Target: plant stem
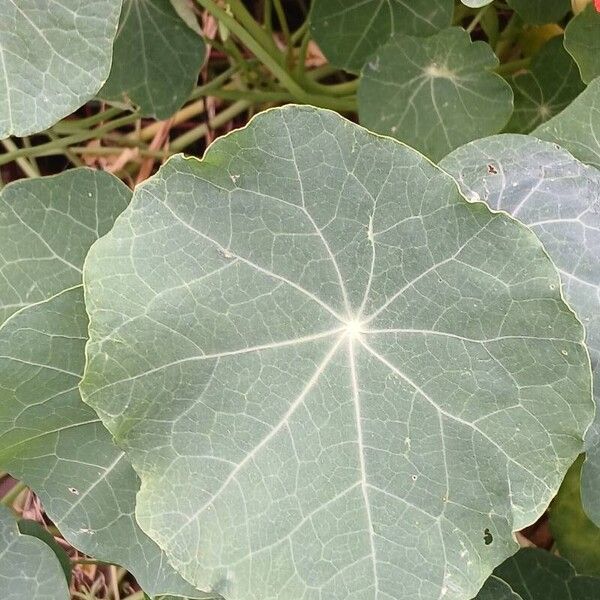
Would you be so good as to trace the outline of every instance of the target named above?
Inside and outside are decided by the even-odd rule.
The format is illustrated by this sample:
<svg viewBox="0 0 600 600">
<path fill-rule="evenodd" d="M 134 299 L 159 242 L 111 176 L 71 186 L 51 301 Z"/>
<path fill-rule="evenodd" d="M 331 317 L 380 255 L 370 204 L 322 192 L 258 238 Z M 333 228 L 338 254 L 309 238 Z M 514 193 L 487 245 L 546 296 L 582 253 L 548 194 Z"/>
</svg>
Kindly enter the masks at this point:
<svg viewBox="0 0 600 600">
<path fill-rule="evenodd" d="M 15 159 L 18 165 L 23 172 L 27 177 L 32 178 L 39 177 L 40 173 L 36 166 L 24 157 Z M 9 137 L 0 141 L 8 153 L 16 153 L 19 149 L 16 145 Z"/>
<path fill-rule="evenodd" d="M 469 24 L 466 29 L 467 33 L 472 33 L 479 23 L 483 17 L 485 13 L 490 7 L 492 5 L 487 5 L 480 9 L 472 20 Z"/>
<path fill-rule="evenodd" d="M 229 121 L 248 109 L 253 103 L 246 99 L 237 102 L 222 111 L 207 123 L 202 124 L 174 139 L 169 146 L 172 153 L 180 152 L 189 145 L 201 138 L 205 136 L 209 129 L 216 129 L 223 126 Z"/>
<path fill-rule="evenodd" d="M 289 60 L 292 45 L 291 44 L 291 37 L 286 15 L 280 0 L 272 0 L 279 23 L 281 27 L 283 36 L 288 50 L 288 58 Z"/>
<path fill-rule="evenodd" d="M 12 505 L 23 490 L 24 490 L 28 487 L 22 482 L 17 482 L 2 498 L 0 501 L 0 504 L 11 507 Z"/>
<path fill-rule="evenodd" d="M 65 148 L 77 143 L 100 137 L 105 133 L 123 126 L 130 124 L 139 119 L 139 114 L 131 114 L 119 119 L 116 119 L 104 125 L 91 130 L 56 139 L 49 142 L 28 148 L 19 148 L 14 151 L 0 155 L 0 165 L 9 163 L 22 157 L 49 155 L 46 152 Z"/>
<path fill-rule="evenodd" d="M 529 66 L 531 62 L 531 58 L 525 58 L 501 64 L 497 67 L 496 72 L 501 75 L 507 75 L 512 74 L 520 70 L 525 69 Z"/>
<path fill-rule="evenodd" d="M 52 127 L 53 132 L 60 134 L 67 134 L 84 129 L 88 129 L 103 121 L 107 121 L 123 112 L 122 108 L 112 107 L 111 108 L 86 118 L 80 119 L 67 119 L 59 122 Z"/>
<path fill-rule="evenodd" d="M 241 16 L 245 13 L 263 35 L 256 35 L 253 28 L 251 34 L 235 19 L 220 7 L 212 0 L 196 0 L 199 4 L 225 25 L 273 74 L 288 91 L 301 102 L 305 92 L 282 65 L 279 59 L 279 52 L 272 42 L 267 50 L 259 41 L 266 33 L 252 18 L 242 5 L 243 11 L 238 7 L 241 3 L 236 0 L 231 2 L 230 6 L 233 11 L 236 6 L 236 15 L 241 21 Z"/>
<path fill-rule="evenodd" d="M 118 155 L 128 148 L 128 146 L 102 146 L 98 147 L 76 146 L 69 149 L 75 154 L 98 156 L 105 156 Z M 169 157 L 172 153 L 167 151 L 155 150 L 151 150 L 140 148 L 136 148 L 136 151 L 140 156 L 159 159 L 164 159 Z"/>
</svg>

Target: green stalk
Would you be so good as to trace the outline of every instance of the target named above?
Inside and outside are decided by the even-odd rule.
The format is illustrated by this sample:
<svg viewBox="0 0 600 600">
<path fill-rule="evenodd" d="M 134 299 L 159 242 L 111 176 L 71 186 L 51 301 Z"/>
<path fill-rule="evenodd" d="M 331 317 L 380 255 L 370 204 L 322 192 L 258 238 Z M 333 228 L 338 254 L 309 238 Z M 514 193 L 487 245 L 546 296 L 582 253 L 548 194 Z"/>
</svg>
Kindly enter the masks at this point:
<svg viewBox="0 0 600 600">
<path fill-rule="evenodd" d="M 17 482 L 2 498 L 0 501 L 0 504 L 11 507 L 17 498 L 27 487 L 23 482 Z"/>
<path fill-rule="evenodd" d="M 528 68 L 531 62 L 531 58 L 525 58 L 501 64 L 497 67 L 496 72 L 501 75 L 509 75 L 514 73 L 520 70 Z"/>
<path fill-rule="evenodd" d="M 86 118 L 78 119 L 66 119 L 57 123 L 52 127 L 52 131 L 59 134 L 67 134 L 84 129 L 88 129 L 103 121 L 107 121 L 123 112 L 122 108 L 112 107 L 111 108 Z"/>
<path fill-rule="evenodd" d="M 170 149 L 172 153 L 180 152 L 185 148 L 199 139 L 203 137 L 208 133 L 209 129 L 217 129 L 246 110 L 251 106 L 252 102 L 246 99 L 237 102 L 222 111 L 210 120 L 208 124 L 204 123 L 196 127 L 176 138 L 170 143 Z"/>
<path fill-rule="evenodd" d="M 40 176 L 40 173 L 34 163 L 30 162 L 27 158 L 22 157 L 16 159 L 17 164 L 26 176 L 30 178 L 35 178 Z M 9 137 L 0 141 L 8 153 L 16 153 L 19 149 L 16 145 Z M 27 149 L 27 146 L 23 147 Z"/>
<path fill-rule="evenodd" d="M 491 5 L 487 5 L 479 10 L 466 29 L 467 33 L 471 34 L 483 17 L 488 9 L 489 9 Z"/>
<path fill-rule="evenodd" d="M 271 72 L 290 93 L 301 102 L 304 95 L 304 90 L 293 78 L 282 65 L 279 60 L 279 51 L 275 48 L 275 52 L 271 49 L 275 44 L 269 44 L 269 49 L 265 48 L 258 40 L 266 34 L 248 13 L 249 17 L 259 31 L 262 32 L 263 36 L 255 35 L 254 26 L 250 34 L 244 27 L 244 26 L 216 4 L 213 0 L 196 0 L 199 4 L 225 25 Z M 232 2 L 229 6 L 233 9 L 238 6 L 239 2 Z M 236 12 L 236 16 L 240 19 L 240 14 Z"/>
<path fill-rule="evenodd" d="M 19 148 L 13 151 L 0 155 L 0 165 L 9 163 L 22 157 L 37 156 L 44 156 L 49 151 L 53 151 L 57 149 L 62 149 L 75 144 L 92 139 L 101 137 L 103 134 L 123 126 L 130 124 L 139 119 L 139 114 L 132 114 L 118 119 L 116 119 L 104 125 L 91 130 L 56 139 L 49 142 L 28 148 Z"/>
</svg>

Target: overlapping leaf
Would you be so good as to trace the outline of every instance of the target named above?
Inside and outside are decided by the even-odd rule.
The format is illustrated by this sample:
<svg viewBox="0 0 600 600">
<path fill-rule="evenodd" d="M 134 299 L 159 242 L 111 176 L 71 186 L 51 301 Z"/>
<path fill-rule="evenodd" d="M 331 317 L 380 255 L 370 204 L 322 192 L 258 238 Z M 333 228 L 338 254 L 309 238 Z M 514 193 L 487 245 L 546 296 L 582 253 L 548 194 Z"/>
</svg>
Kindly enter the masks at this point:
<svg viewBox="0 0 600 600">
<path fill-rule="evenodd" d="M 339 67 L 352 71 L 359 71 L 369 56 L 392 35 L 398 33 L 419 36 L 430 35 L 450 25 L 452 20 L 453 0 L 316 0 L 311 11 L 311 28 L 313 36 L 331 63 Z"/>
<path fill-rule="evenodd" d="M 290 106 L 260 115 L 246 128 L 216 142 L 203 161 L 174 157 L 136 191 L 131 205 L 90 252 L 85 269 L 86 304 L 91 317 L 87 368 L 81 390 L 126 450 L 142 480 L 136 513 L 141 526 L 166 550 L 175 567 L 202 589 L 219 591 L 230 600 L 273 598 L 443 598 L 455 600 L 472 598 L 494 566 L 517 549 L 511 533 L 536 519 L 545 509 L 582 444 L 581 437 L 592 415 L 589 365 L 579 323 L 561 299 L 558 275 L 533 233 L 505 215 L 491 213 L 483 203 L 470 204 L 459 193 L 455 182 L 416 152 L 388 138 L 380 138 L 330 112 Z"/>
<path fill-rule="evenodd" d="M 597 600 L 600 587 L 600 578 L 577 575 L 574 568 L 567 561 L 544 550 L 530 548 L 521 550 L 513 557 L 509 559 L 498 568 L 493 576 L 486 584 L 475 600 Z"/>
<path fill-rule="evenodd" d="M 600 75 L 600 14 L 592 3 L 586 9 L 574 17 L 569 23 L 565 31 L 565 47 L 578 64 L 582 79 L 587 83 Z"/>
<path fill-rule="evenodd" d="M 550 525 L 557 549 L 561 556 L 570 561 L 579 574 L 600 576 L 600 529 L 587 516 L 582 506 L 581 495 L 580 474 L 584 456 L 582 455 L 570 468 L 560 489 L 550 508 Z"/>
<path fill-rule="evenodd" d="M 26 599 L 45 600 L 68 600 L 70 596 L 66 579 L 60 563 L 52 549 L 38 538 L 21 534 L 10 510 L 4 506 L 0 505 L 0 588 L 3 600 L 22 600 Z"/>
<path fill-rule="evenodd" d="M 454 152 L 441 162 L 440 166 L 456 177 L 465 192 L 475 198 L 485 200 L 492 208 L 505 210 L 528 224 L 538 235 L 560 270 L 564 293 L 586 327 L 586 338 L 594 369 L 596 403 L 600 401 L 600 174 L 596 169 L 584 165 L 554 145 L 523 136 L 504 135 L 474 142 Z M 592 518 L 597 519 L 597 487 L 590 482 L 584 488 L 584 500 Z M 588 445 L 592 444 L 594 427 L 588 435 Z"/>
<path fill-rule="evenodd" d="M 27 135 L 45 129 L 76 109 L 96 94 L 106 79 L 110 70 L 113 40 L 115 36 L 122 0 L 59 0 L 42 4 L 37 0 L 0 0 L 0 139 L 13 135 Z"/>
<path fill-rule="evenodd" d="M 534 130 L 533 135 L 541 139 L 554 142 L 567 149 L 578 159 L 597 168 L 600 168 L 600 110 L 600 78 L 597 78 L 564 110 L 556 116 Z"/>
<path fill-rule="evenodd" d="M 455 148 L 473 139 L 500 131 L 506 124 L 513 110 L 513 93 L 505 80 L 491 71 L 499 62 L 488 44 L 471 41 L 468 33 L 459 28 L 450 28 L 427 38 L 396 36 L 378 50 L 364 67 L 358 93 L 359 118 L 362 124 L 375 131 L 390 135 L 421 151 L 430 158 L 438 160 Z"/>
<path fill-rule="evenodd" d="M 108 80 L 100 92 L 99 96 L 112 100 L 130 101 L 139 107 L 143 115 L 166 119 L 178 110 L 188 97 L 198 77 L 198 73 L 204 57 L 204 45 L 202 39 L 179 17 L 170 0 L 124 0 L 118 31 L 114 47 L 114 59 Z"/>
<path fill-rule="evenodd" d="M 87 321 L 81 290 L 81 269 L 89 246 L 112 226 L 115 218 L 127 205 L 132 193 L 119 181 L 107 173 L 78 168 L 55 177 L 18 182 L 5 188 L 0 197 L 0 305 L 3 309 L 0 332 L 0 465 L 33 488 L 40 497 L 48 514 L 71 543 L 93 557 L 125 566 L 133 572 L 148 594 L 169 592 L 194 595 L 194 590 L 169 567 L 158 547 L 140 531 L 133 517 L 138 481 L 135 473 L 93 411 L 81 401 L 77 386 L 84 368 Z"/>
<path fill-rule="evenodd" d="M 555 22 L 561 20 L 571 8 L 570 0 L 507 0 L 508 5 L 516 11 L 527 23 L 536 24 L 543 24 Z"/>
<path fill-rule="evenodd" d="M 553 38 L 543 46 L 539 53 L 535 55 L 528 70 L 515 75 L 512 80 L 512 86 L 515 93 L 515 107 L 513 115 L 507 127 L 508 131 L 520 133 L 529 133 L 533 129 L 557 114 L 569 105 L 578 94 L 582 92 L 585 86 L 581 80 L 577 66 L 571 57 L 564 48 L 562 35 Z"/>
</svg>

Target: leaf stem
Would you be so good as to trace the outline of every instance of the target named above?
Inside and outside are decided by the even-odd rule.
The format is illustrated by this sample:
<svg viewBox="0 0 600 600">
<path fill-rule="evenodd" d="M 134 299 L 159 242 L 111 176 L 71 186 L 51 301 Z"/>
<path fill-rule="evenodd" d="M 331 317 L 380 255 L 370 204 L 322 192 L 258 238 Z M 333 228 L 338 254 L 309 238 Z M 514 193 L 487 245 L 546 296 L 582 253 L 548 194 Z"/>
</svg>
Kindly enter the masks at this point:
<svg viewBox="0 0 600 600">
<path fill-rule="evenodd" d="M 491 4 L 488 4 L 480 9 L 475 16 L 468 25 L 466 29 L 467 33 L 471 34 L 478 25 L 488 9 L 490 8 Z"/>
<path fill-rule="evenodd" d="M 36 166 L 25 157 L 21 157 L 16 159 L 17 164 L 26 176 L 30 178 L 35 178 L 40 176 L 40 173 Z M 8 153 L 16 153 L 19 149 L 14 142 L 9 137 L 0 141 Z M 25 145 L 24 148 L 28 148 Z"/>
<path fill-rule="evenodd" d="M 11 507 L 17 498 L 27 487 L 23 482 L 17 482 L 2 498 L 0 501 L 0 504 Z"/>
<path fill-rule="evenodd" d="M 524 58 L 513 61 L 507 62 L 502 64 L 497 67 L 496 72 L 501 75 L 509 75 L 514 73 L 520 70 L 525 69 L 529 66 L 531 62 L 531 58 Z"/>
</svg>

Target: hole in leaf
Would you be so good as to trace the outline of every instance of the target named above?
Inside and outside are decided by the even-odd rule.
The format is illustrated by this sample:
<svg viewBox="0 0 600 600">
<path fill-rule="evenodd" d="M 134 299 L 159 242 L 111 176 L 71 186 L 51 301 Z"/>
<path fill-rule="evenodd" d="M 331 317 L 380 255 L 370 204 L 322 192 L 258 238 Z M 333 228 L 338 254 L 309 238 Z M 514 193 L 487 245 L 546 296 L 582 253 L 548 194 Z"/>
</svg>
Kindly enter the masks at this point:
<svg viewBox="0 0 600 600">
<path fill-rule="evenodd" d="M 493 541 L 493 537 L 488 527 L 484 531 L 484 541 L 485 545 L 490 545 Z"/>
<path fill-rule="evenodd" d="M 496 168 L 492 164 L 488 164 L 487 167 L 488 173 L 491 174 L 497 174 L 498 172 Z"/>
</svg>

